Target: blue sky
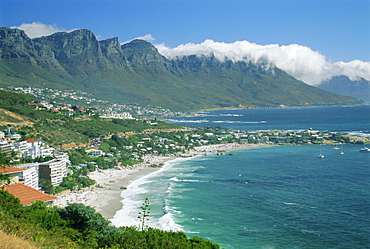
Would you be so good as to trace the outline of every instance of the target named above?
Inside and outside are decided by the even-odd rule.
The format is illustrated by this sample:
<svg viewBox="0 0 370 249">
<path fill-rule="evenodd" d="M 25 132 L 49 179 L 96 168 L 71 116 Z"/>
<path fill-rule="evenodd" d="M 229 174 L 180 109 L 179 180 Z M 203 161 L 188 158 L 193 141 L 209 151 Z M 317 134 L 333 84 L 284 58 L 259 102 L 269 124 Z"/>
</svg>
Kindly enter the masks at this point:
<svg viewBox="0 0 370 249">
<path fill-rule="evenodd" d="M 364 0 L 218 0 L 91 0 L 0 0 L 0 26 L 5 27 L 19 26 L 24 23 L 40 22 L 65 30 L 80 28 L 90 29 L 101 39 L 116 37 L 122 42 L 145 35 L 151 34 L 156 40 L 151 43 L 163 43 L 170 48 L 186 43 L 200 43 L 207 39 L 211 39 L 217 42 L 232 43 L 239 40 L 244 40 L 262 45 L 273 44 L 285 45 L 297 44 L 309 47 L 325 56 L 330 61 L 342 61 L 346 62 L 354 60 L 370 61 L 370 0 Z"/>
</svg>

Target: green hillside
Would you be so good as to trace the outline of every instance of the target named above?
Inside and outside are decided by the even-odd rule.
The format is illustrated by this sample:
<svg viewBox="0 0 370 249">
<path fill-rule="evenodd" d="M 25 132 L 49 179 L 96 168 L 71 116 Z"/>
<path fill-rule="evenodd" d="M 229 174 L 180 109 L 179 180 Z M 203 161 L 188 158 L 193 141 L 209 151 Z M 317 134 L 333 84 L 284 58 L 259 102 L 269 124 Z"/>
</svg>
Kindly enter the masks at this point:
<svg viewBox="0 0 370 249">
<path fill-rule="evenodd" d="M 99 137 L 103 137 L 128 132 L 141 132 L 147 129 L 181 129 L 181 126 L 166 123 L 162 121 L 155 121 L 155 125 L 146 122 L 133 120 L 105 119 L 101 119 L 98 115 L 70 117 L 62 114 L 56 114 L 49 110 L 42 111 L 33 109 L 29 105 L 33 98 L 27 95 L 13 93 L 0 90 L 0 125 L 4 130 L 8 124 L 13 127 L 15 124 L 18 132 L 24 135 L 23 139 L 31 138 L 36 139 L 40 139 L 46 142 L 56 148 L 61 148 L 71 146 L 77 146 L 89 143 L 89 139 Z"/>
</svg>

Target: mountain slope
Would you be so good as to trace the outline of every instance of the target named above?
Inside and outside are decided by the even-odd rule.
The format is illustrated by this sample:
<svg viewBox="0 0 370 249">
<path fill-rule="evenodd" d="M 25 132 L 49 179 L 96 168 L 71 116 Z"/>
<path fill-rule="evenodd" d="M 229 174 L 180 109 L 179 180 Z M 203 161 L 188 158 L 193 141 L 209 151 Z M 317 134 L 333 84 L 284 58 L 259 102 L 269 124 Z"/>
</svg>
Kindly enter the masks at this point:
<svg viewBox="0 0 370 249">
<path fill-rule="evenodd" d="M 144 105 L 157 105 L 175 110 L 197 110 L 207 108 L 236 107 L 274 107 L 282 105 L 290 106 L 358 104 L 362 101 L 355 98 L 342 96 L 307 85 L 295 79 L 276 67 L 267 67 L 264 63 L 256 64 L 245 62 L 234 62 L 230 60 L 220 61 L 213 56 L 185 56 L 169 60 L 160 54 L 152 44 L 142 40 L 135 40 L 121 46 L 117 38 L 99 41 L 90 30 L 76 30 L 70 33 L 64 32 L 56 33 L 49 36 L 32 39 L 28 38 L 23 31 L 15 29 L 0 28 L 0 86 L 32 86 L 62 89 L 77 89 L 93 94 L 99 98 L 119 103 L 138 103 Z"/>
<path fill-rule="evenodd" d="M 370 81 L 368 81 L 362 78 L 358 80 L 353 81 L 346 76 L 341 75 L 343 76 L 337 76 L 332 78 L 332 79 L 322 82 L 318 87 L 335 93 L 344 95 L 351 96 L 362 99 L 368 103 L 370 103 Z"/>
</svg>

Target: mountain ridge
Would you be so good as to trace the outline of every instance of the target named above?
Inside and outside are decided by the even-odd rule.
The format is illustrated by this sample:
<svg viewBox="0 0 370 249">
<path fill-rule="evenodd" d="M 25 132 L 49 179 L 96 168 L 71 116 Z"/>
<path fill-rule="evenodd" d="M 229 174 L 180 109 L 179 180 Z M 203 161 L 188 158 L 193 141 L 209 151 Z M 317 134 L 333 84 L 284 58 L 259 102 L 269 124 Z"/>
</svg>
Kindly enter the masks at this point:
<svg viewBox="0 0 370 249">
<path fill-rule="evenodd" d="M 138 103 L 144 105 L 153 105 L 166 107 L 175 110 L 193 110 L 242 106 L 246 108 L 289 106 L 356 104 L 363 104 L 361 100 L 354 98 L 339 95 L 310 86 L 294 78 L 276 67 L 268 67 L 262 63 L 256 64 L 249 62 L 234 62 L 230 60 L 221 61 L 212 56 L 198 56 L 194 55 L 178 57 L 174 59 L 168 59 L 162 55 L 158 51 L 151 43 L 141 40 L 135 40 L 121 45 L 116 37 L 99 42 L 92 31 L 84 29 L 77 30 L 70 32 L 60 32 L 47 36 L 31 39 L 21 30 L 6 28 L 0 28 L 0 86 L 15 86 L 24 85 L 62 89 L 76 89 L 91 93 L 100 98 L 120 103 Z"/>
<path fill-rule="evenodd" d="M 322 82 L 318 87 L 328 91 L 343 95 L 352 96 L 356 97 L 365 101 L 370 104 L 370 82 L 363 78 L 360 78 L 356 80 L 351 80 L 348 76 L 340 75 L 341 76 L 336 76 L 332 78 L 329 80 Z"/>
</svg>

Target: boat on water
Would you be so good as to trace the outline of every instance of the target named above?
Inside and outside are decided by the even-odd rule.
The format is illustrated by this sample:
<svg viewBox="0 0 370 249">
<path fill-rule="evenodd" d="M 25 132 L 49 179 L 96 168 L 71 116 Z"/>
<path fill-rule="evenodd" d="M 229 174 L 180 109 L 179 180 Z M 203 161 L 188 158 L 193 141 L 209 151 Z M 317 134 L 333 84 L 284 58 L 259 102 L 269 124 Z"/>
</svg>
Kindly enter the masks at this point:
<svg viewBox="0 0 370 249">
<path fill-rule="evenodd" d="M 320 159 L 324 158 L 324 156 L 322 152 L 322 144 L 320 144 L 320 155 L 319 153 L 318 158 L 322 158 Z"/>
<path fill-rule="evenodd" d="M 338 150 L 340 149 L 336 143 L 336 146 L 331 149 Z"/>
<path fill-rule="evenodd" d="M 370 148 L 366 147 L 365 147 L 361 149 L 360 148 L 359 152 L 366 153 L 370 153 Z"/>
</svg>

